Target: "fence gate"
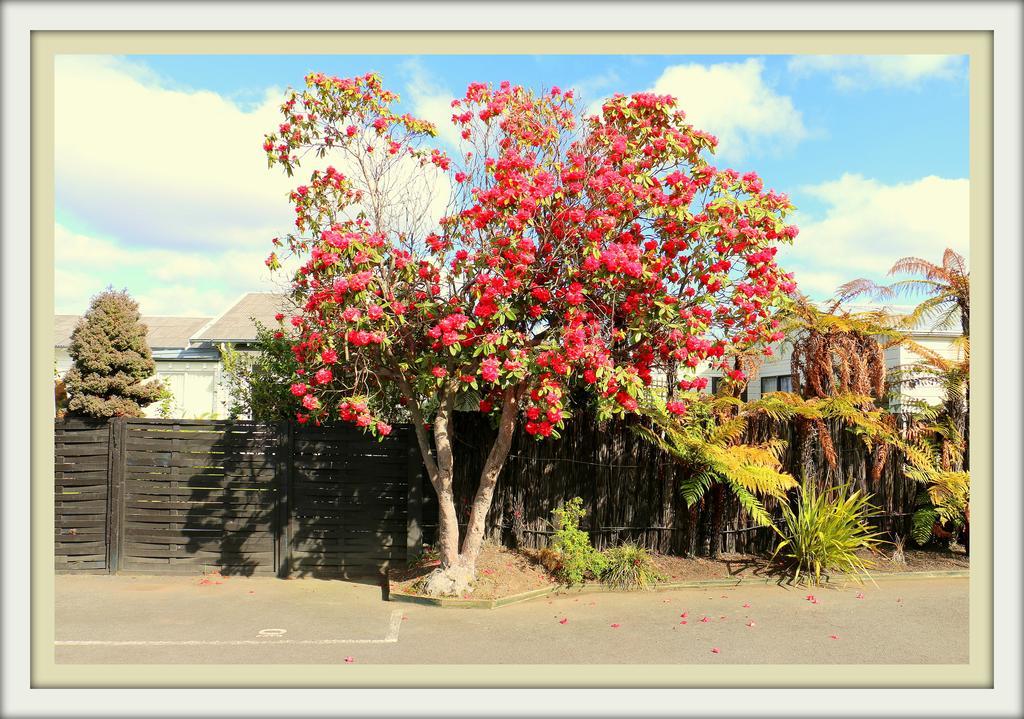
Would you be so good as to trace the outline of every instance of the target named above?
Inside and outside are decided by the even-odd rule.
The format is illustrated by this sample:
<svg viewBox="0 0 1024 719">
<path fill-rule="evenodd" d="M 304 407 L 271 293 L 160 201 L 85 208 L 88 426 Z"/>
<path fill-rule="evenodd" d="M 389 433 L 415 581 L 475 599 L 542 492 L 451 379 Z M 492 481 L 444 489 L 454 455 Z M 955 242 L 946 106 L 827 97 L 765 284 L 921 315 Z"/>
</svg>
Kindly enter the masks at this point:
<svg viewBox="0 0 1024 719">
<path fill-rule="evenodd" d="M 377 574 L 391 562 L 405 561 L 408 541 L 419 542 L 419 459 L 410 427 L 399 427 L 381 443 L 348 426 L 311 428 L 243 422 L 122 418 L 103 423 L 64 421 L 55 424 L 56 568 L 60 571 L 78 570 L 150 573 L 189 573 L 218 570 L 225 574 L 344 577 Z"/>
</svg>

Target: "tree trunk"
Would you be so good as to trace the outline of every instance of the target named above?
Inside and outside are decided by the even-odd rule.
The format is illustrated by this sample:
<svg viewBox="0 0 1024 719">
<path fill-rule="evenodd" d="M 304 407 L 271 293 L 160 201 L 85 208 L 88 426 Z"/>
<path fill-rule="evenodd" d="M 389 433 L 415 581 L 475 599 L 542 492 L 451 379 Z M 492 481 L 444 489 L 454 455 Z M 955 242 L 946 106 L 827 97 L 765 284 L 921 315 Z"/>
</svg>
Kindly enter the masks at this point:
<svg viewBox="0 0 1024 719">
<path fill-rule="evenodd" d="M 486 517 L 492 503 L 494 491 L 502 468 L 509 453 L 516 424 L 518 410 L 515 391 L 506 390 L 499 422 L 498 435 L 488 455 L 473 502 L 465 536 L 463 540 L 460 561 L 474 569 L 481 548 L 484 535 Z"/>
<path fill-rule="evenodd" d="M 439 502 L 439 521 L 437 543 L 442 567 L 450 567 L 456 563 L 458 556 L 458 542 L 459 530 L 452 483 L 453 479 L 454 457 L 451 443 L 452 439 L 449 425 L 451 409 L 451 403 L 446 393 L 434 421 L 434 437 L 437 456 L 437 474 L 434 486 Z"/>
<path fill-rule="evenodd" d="M 437 482 L 435 486 L 439 501 L 438 547 L 442 565 L 428 577 L 424 587 L 425 594 L 436 596 L 457 596 L 470 592 L 476 573 L 475 566 L 483 541 L 486 517 L 492 503 L 495 486 L 510 449 L 518 412 L 518 390 L 507 389 L 503 398 L 498 435 L 488 455 L 473 502 L 465 536 L 459 552 L 459 530 L 452 486 L 453 465 L 452 434 L 450 423 L 450 402 L 443 403 L 435 419 L 434 434 L 437 451 Z"/>
</svg>

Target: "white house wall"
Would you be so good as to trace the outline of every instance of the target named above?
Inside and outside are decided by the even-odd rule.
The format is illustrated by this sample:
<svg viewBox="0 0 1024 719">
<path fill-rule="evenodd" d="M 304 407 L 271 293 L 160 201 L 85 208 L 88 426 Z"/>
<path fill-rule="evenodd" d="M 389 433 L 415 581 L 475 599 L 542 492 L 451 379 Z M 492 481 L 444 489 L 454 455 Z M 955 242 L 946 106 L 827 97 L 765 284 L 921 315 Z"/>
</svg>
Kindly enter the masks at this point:
<svg viewBox="0 0 1024 719">
<path fill-rule="evenodd" d="M 171 418 L 224 418 L 225 414 L 219 400 L 218 385 L 220 362 L 161 361 L 156 360 L 156 376 L 168 386 L 173 396 Z M 159 402 L 145 408 L 146 417 L 159 417 Z"/>
<path fill-rule="evenodd" d="M 192 419 L 201 417 L 223 419 L 227 416 L 223 392 L 220 387 L 221 363 L 212 361 L 180 361 L 156 360 L 156 377 L 168 385 L 173 395 L 171 418 Z M 56 369 L 62 377 L 72 367 L 72 360 L 65 348 L 55 348 Z M 143 409 L 146 417 L 159 417 L 159 403 L 155 403 Z"/>
<path fill-rule="evenodd" d="M 950 360 L 956 360 L 958 356 L 958 349 L 954 343 L 955 337 L 940 335 L 918 335 L 913 337 L 914 341 L 926 349 Z M 930 404 L 937 404 L 942 402 L 943 394 L 940 387 L 931 383 L 923 383 L 915 386 L 907 385 L 902 386 L 902 395 L 908 398 L 925 401 Z M 898 361 L 889 367 L 908 367 L 921 360 L 921 355 L 906 347 L 898 347 Z"/>
</svg>

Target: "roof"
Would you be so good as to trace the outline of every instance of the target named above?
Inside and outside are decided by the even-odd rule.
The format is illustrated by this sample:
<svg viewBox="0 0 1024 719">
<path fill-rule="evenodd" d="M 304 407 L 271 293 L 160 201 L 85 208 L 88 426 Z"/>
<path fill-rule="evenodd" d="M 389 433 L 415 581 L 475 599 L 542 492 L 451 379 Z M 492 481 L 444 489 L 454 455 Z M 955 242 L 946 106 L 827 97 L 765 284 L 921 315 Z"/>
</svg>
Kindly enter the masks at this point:
<svg viewBox="0 0 1024 719">
<path fill-rule="evenodd" d="M 266 292 L 246 293 L 224 312 L 192 335 L 191 340 L 193 344 L 204 343 L 231 342 L 254 342 L 256 338 L 256 327 L 254 321 L 268 327 L 276 324 L 275 315 L 281 312 L 288 313 L 295 309 L 285 294 Z"/>
<path fill-rule="evenodd" d="M 188 347 L 191 336 L 211 320 L 207 317 L 147 316 L 143 316 L 139 319 L 147 328 L 147 342 L 151 350 L 166 349 L 182 349 Z M 54 315 L 55 347 L 64 348 L 69 346 L 72 333 L 80 318 L 78 315 Z"/>
</svg>

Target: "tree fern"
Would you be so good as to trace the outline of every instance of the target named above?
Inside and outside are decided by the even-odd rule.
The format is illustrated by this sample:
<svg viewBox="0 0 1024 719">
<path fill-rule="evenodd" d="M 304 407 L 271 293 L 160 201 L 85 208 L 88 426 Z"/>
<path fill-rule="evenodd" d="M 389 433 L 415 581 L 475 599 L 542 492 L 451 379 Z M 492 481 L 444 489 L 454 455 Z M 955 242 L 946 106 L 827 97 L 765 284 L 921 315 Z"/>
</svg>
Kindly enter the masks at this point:
<svg viewBox="0 0 1024 719">
<path fill-rule="evenodd" d="M 687 507 L 694 507 L 714 485 L 724 485 L 730 490 L 756 525 L 772 527 L 771 517 L 758 497 L 784 498 L 787 491 L 798 485 L 794 478 L 781 470 L 780 457 L 786 444 L 776 438 L 762 444 L 748 444 L 740 441 L 747 427 L 747 413 L 723 417 L 721 413 L 728 408 L 741 409 L 745 403 L 730 397 L 710 398 L 692 394 L 688 399 L 689 410 L 684 418 L 672 417 L 657 403 L 644 408 L 654 427 L 635 426 L 633 431 L 666 452 L 689 471 L 680 486 L 680 495 Z"/>
</svg>

